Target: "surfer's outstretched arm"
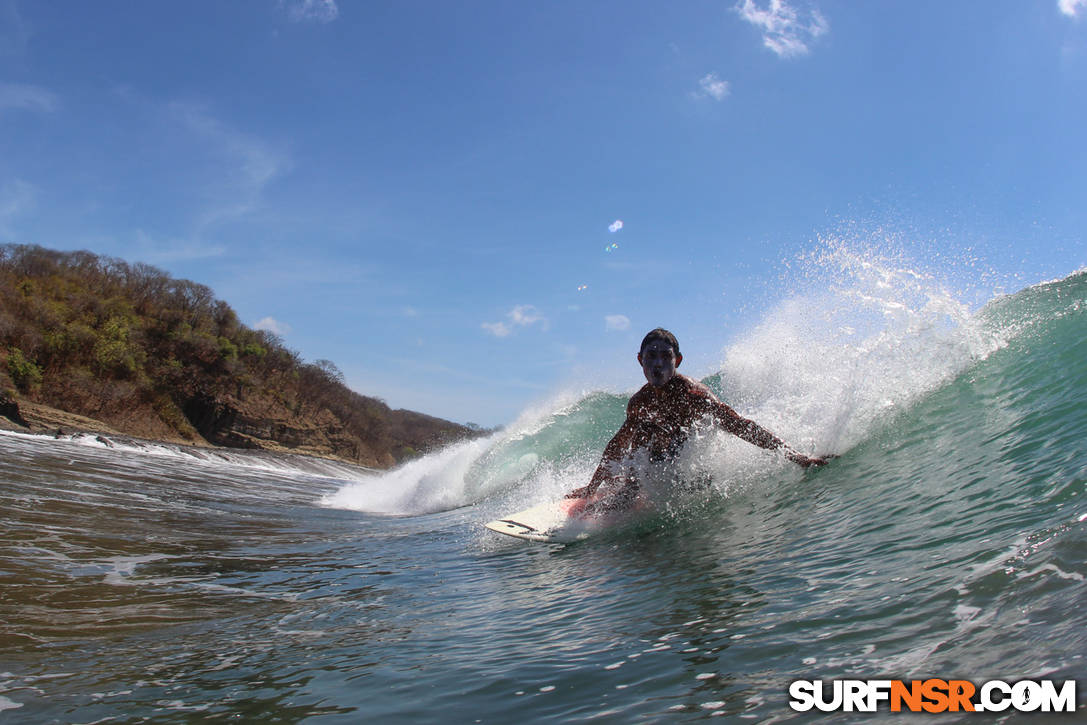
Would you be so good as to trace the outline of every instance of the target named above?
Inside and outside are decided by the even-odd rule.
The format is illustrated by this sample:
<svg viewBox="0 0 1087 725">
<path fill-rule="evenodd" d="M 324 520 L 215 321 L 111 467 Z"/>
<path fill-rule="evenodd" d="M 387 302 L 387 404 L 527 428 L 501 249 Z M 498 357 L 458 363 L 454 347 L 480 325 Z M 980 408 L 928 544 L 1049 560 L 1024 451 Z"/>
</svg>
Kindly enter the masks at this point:
<svg viewBox="0 0 1087 725">
<path fill-rule="evenodd" d="M 600 461 L 590 481 L 586 486 L 578 488 L 566 495 L 566 498 L 583 498 L 591 496 L 604 482 L 617 479 L 614 469 L 615 465 L 632 450 L 637 431 L 637 426 L 633 419 L 629 416 L 605 448 Z"/>
<path fill-rule="evenodd" d="M 774 450 L 781 449 L 787 459 L 803 467 L 819 466 L 824 465 L 828 462 L 825 458 L 817 457 L 808 457 L 794 450 L 778 437 L 752 420 L 743 417 L 725 403 L 713 400 L 712 414 L 716 423 L 725 430 L 748 442 L 765 449 Z"/>
</svg>

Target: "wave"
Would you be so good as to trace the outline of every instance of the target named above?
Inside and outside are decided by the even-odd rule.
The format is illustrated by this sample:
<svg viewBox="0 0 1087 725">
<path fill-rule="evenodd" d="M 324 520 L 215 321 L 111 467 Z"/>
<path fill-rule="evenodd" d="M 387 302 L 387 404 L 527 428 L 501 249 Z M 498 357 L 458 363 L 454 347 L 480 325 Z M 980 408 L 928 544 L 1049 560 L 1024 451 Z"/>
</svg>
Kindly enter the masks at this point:
<svg viewBox="0 0 1087 725">
<path fill-rule="evenodd" d="M 1028 339 L 1065 338 L 1073 333 L 1056 329 L 1060 324 L 1082 325 L 1087 271 L 994 298 L 976 312 L 936 277 L 898 259 L 830 240 L 805 259 L 791 295 L 770 309 L 755 327 L 724 347 L 719 371 L 704 380 L 722 400 L 808 454 L 844 454 L 875 435 L 937 391 L 970 372 L 996 352 Z M 376 513 L 408 515 L 448 510 L 496 498 L 511 510 L 558 497 L 588 480 L 604 446 L 623 421 L 629 391 L 564 391 L 547 403 L 524 412 L 516 422 L 486 439 L 458 444 L 369 479 L 348 484 L 323 500 L 324 505 Z M 720 433 L 708 432 L 692 437 L 677 464 L 681 477 L 712 481 L 712 494 L 723 497 L 770 479 L 802 475 L 779 456 Z M 1014 353 L 1028 366 L 1031 349 L 1020 344 Z"/>
</svg>

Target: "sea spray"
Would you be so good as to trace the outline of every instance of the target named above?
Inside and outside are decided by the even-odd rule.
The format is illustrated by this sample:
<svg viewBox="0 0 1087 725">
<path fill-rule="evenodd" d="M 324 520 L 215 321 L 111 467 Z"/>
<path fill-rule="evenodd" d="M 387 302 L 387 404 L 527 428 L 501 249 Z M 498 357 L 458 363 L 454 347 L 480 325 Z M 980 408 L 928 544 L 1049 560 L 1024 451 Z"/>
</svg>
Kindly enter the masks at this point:
<svg viewBox="0 0 1087 725">
<path fill-rule="evenodd" d="M 815 252 L 803 256 L 792 285 L 796 291 L 771 310 L 753 331 L 726 347 L 720 372 L 712 381 L 723 399 L 809 454 L 846 451 L 868 435 L 875 424 L 908 409 L 911 404 L 1005 343 L 1000 335 L 986 328 L 956 296 L 931 274 L 919 271 L 906 260 L 829 237 Z"/>
</svg>

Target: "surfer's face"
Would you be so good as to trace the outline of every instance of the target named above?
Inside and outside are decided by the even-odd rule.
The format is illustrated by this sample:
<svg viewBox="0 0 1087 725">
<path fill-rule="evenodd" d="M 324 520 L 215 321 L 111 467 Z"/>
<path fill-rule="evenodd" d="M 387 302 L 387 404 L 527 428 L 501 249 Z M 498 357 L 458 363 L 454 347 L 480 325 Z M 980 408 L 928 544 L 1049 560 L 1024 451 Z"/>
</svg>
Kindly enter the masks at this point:
<svg viewBox="0 0 1087 725">
<path fill-rule="evenodd" d="M 682 360 L 682 356 L 678 356 L 670 344 L 662 340 L 653 339 L 649 342 L 638 355 L 638 361 L 648 382 L 656 388 L 660 388 L 667 384 L 675 375 L 676 369 Z"/>
</svg>

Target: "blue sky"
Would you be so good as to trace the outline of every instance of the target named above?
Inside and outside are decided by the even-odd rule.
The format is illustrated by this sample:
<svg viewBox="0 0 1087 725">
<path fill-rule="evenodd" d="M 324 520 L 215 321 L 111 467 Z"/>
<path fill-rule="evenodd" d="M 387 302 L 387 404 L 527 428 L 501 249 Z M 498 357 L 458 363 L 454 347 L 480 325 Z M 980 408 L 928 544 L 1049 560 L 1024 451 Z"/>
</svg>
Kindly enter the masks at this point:
<svg viewBox="0 0 1087 725">
<path fill-rule="evenodd" d="M 712 373 L 730 339 L 759 320 L 764 306 L 783 296 L 781 270 L 827 235 L 853 234 L 864 244 L 890 234 L 921 267 L 969 258 L 1012 287 L 1066 275 L 1087 263 L 1087 0 L 916 2 L 773 1 L 589 2 L 268 0 L 153 3 L 0 0 L 0 241 L 79 249 L 150 264 L 208 285 L 250 325 L 272 329 L 307 360 L 332 359 L 355 389 L 398 406 L 485 425 L 509 423 L 520 410 L 568 388 L 630 389 L 642 381 L 632 358 L 643 333 L 658 324 L 672 328 L 683 343 L 688 374 Z"/>
</svg>

